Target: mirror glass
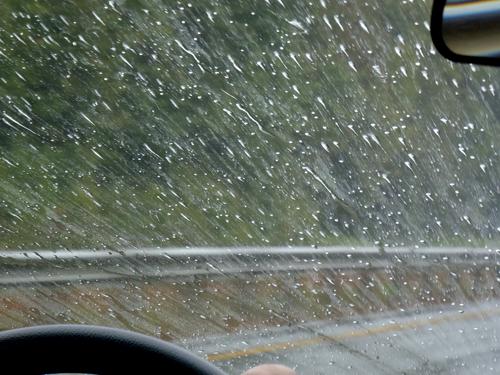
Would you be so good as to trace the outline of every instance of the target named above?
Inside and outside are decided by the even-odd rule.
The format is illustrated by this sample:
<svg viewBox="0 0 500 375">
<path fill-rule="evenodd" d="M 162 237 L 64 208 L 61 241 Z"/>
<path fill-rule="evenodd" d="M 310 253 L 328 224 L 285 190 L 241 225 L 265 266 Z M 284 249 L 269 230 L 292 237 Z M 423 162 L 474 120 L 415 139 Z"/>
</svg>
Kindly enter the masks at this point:
<svg viewBox="0 0 500 375">
<path fill-rule="evenodd" d="M 447 0 L 443 12 L 442 34 L 443 40 L 449 50 L 458 55 L 470 57 L 480 57 L 493 58 L 500 57 L 500 0 Z"/>
</svg>

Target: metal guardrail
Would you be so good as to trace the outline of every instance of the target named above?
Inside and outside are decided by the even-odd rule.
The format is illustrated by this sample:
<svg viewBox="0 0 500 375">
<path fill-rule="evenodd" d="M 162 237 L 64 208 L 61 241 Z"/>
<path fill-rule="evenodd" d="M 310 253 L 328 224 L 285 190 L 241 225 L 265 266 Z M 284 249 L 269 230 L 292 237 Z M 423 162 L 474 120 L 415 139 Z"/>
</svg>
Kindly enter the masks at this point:
<svg viewBox="0 0 500 375">
<path fill-rule="evenodd" d="M 167 278 L 177 280 L 191 280 L 199 276 L 214 275 L 233 275 L 241 273 L 278 272 L 295 272 L 301 270 L 340 269 L 353 268 L 424 267 L 448 264 L 497 265 L 497 256 L 500 250 L 480 248 L 429 247 L 423 248 L 387 248 L 382 251 L 375 247 L 344 247 L 339 246 L 318 248 L 304 247 L 289 247 L 202 248 L 130 249 L 120 251 L 102 250 L 76 250 L 0 251 L 0 286 L 43 283 L 89 282 L 122 279 Z"/>
</svg>

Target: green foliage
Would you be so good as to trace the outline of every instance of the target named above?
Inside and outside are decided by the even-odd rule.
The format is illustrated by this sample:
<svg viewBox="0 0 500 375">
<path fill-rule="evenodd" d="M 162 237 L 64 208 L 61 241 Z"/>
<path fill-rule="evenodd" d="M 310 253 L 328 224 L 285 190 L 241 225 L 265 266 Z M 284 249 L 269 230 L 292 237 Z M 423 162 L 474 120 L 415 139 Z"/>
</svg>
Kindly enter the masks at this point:
<svg viewBox="0 0 500 375">
<path fill-rule="evenodd" d="M 194 4 L 169 1 L 6 1 L 0 2 L 0 204 L 0 248 L 100 247 L 195 245 L 319 245 L 376 243 L 389 244 L 480 244 L 497 240 L 499 191 L 498 182 L 498 72 L 451 64 L 438 57 L 431 44 L 428 28 L 429 3 L 420 1 L 380 3 L 329 1 L 315 3 L 241 0 L 201 0 Z"/>
</svg>

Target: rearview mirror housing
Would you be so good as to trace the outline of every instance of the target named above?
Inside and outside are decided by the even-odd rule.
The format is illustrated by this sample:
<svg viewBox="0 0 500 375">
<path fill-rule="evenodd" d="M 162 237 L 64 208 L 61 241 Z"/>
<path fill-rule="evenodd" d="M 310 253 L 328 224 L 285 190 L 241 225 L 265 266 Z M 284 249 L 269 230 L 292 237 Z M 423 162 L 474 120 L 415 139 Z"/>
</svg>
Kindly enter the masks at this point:
<svg viewBox="0 0 500 375">
<path fill-rule="evenodd" d="M 500 66 L 500 0 L 434 0 L 431 23 L 431 34 L 436 49 L 446 58 L 455 62 Z"/>
</svg>

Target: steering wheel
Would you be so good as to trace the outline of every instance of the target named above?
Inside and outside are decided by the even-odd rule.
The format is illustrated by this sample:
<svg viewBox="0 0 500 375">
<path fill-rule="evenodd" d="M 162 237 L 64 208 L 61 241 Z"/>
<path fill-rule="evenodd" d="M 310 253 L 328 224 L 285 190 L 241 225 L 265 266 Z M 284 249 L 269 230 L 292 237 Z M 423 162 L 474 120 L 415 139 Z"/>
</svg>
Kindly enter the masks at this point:
<svg viewBox="0 0 500 375">
<path fill-rule="evenodd" d="M 119 329 L 95 326 L 77 325 L 48 325 L 17 329 L 0 332 L 0 367 L 3 371 L 7 369 L 23 375 L 32 375 L 64 373 L 80 373 L 106 375 L 111 374 L 151 374 L 155 373 L 169 375 L 225 375 L 222 371 L 208 362 L 187 351 L 167 342 L 141 334 Z"/>
</svg>

